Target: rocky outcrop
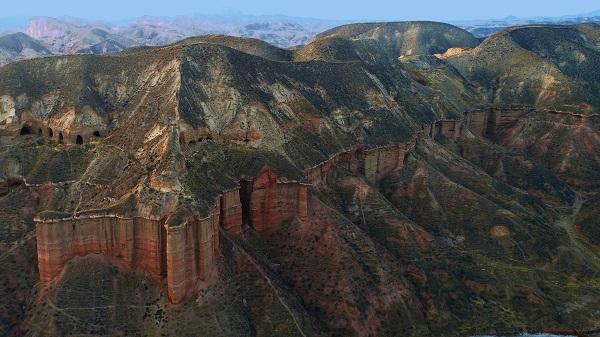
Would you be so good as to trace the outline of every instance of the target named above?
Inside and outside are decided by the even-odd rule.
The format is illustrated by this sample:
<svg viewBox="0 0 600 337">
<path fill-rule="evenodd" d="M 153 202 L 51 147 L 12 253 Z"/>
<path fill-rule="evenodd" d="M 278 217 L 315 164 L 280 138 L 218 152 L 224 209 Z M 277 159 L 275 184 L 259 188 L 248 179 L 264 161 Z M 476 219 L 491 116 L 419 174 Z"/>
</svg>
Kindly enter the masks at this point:
<svg viewBox="0 0 600 337">
<path fill-rule="evenodd" d="M 240 189 L 238 187 L 233 189 L 224 191 L 220 200 L 220 225 L 228 232 L 234 234 L 240 234 L 242 230 L 243 217 L 242 216 L 242 204 L 240 198 Z"/>
<path fill-rule="evenodd" d="M 177 303 L 183 300 L 185 296 L 194 290 L 198 281 L 206 281 L 213 275 L 216 257 L 219 253 L 219 239 L 218 234 L 220 201 L 206 218 L 200 218 L 196 213 L 182 219 L 178 217 L 170 218 L 164 221 L 139 217 L 124 217 L 113 214 L 90 214 L 54 219 L 39 216 L 35 219 L 37 237 L 39 278 L 44 282 L 48 282 L 59 276 L 67 262 L 77 256 L 84 256 L 90 254 L 99 254 L 105 256 L 126 267 L 148 273 L 152 277 L 159 278 L 166 277 L 168 295 L 171 302 Z"/>
<path fill-rule="evenodd" d="M 261 232 L 274 230 L 280 227 L 284 222 L 297 218 L 304 221 L 308 216 L 308 185 L 303 183 L 297 182 L 279 181 L 274 171 L 266 165 L 258 174 L 252 183 L 250 191 L 246 191 L 250 196 L 249 210 L 250 216 L 250 224 L 254 230 Z"/>
<path fill-rule="evenodd" d="M 36 222 L 39 273 L 41 281 L 48 282 L 58 276 L 67 262 L 74 257 L 90 254 L 101 254 L 115 259 L 134 269 L 141 269 L 154 276 L 160 276 L 166 271 L 162 257 L 164 251 L 161 226 L 159 220 L 134 217 L 122 217 L 111 214 L 102 215 L 96 214 L 56 219 L 37 217 Z"/>
<path fill-rule="evenodd" d="M 166 279 L 168 297 L 172 303 L 179 303 L 195 290 L 198 282 L 210 282 L 215 274 L 216 259 L 219 254 L 219 226 L 233 234 L 241 234 L 244 207 L 248 209 L 250 216 L 248 220 L 252 228 L 260 232 L 277 229 L 284 222 L 296 218 L 304 220 L 308 215 L 308 185 L 300 182 L 278 180 L 276 174 L 268 167 L 264 167 L 245 191 L 248 197 L 242 205 L 239 188 L 225 190 L 218 198 L 206 217 L 200 217 L 197 212 L 182 210 L 161 219 L 157 218 L 131 217 L 105 212 L 83 212 L 73 215 L 58 214 L 51 212 L 42 213 L 34 219 L 36 223 L 39 278 L 48 283 L 60 275 L 67 262 L 77 256 L 100 254 L 120 265 L 147 273 L 152 277 Z"/>
<path fill-rule="evenodd" d="M 570 112 L 545 109 L 538 109 L 526 106 L 524 107 L 493 107 L 466 112 L 463 119 L 459 120 L 441 120 L 428 124 L 422 125 L 420 135 L 434 138 L 438 135 L 442 135 L 451 140 L 455 140 L 461 137 L 465 136 L 467 130 L 472 134 L 477 136 L 490 138 L 498 134 L 500 130 L 503 130 L 514 126 L 526 116 L 532 114 L 543 114 L 546 116 L 555 116 L 559 118 L 567 117 L 574 119 L 579 123 L 598 120 L 600 116 L 596 114 L 586 115 Z"/>
<path fill-rule="evenodd" d="M 395 144 L 376 148 L 365 151 L 365 171 L 364 173 L 367 180 L 371 182 L 376 182 L 394 170 L 401 169 L 404 165 L 406 157 L 416 144 L 417 138 L 414 138 L 405 143 Z"/>
<path fill-rule="evenodd" d="M 195 290 L 198 281 L 207 281 L 215 274 L 216 260 L 219 253 L 219 234 L 220 202 L 219 199 L 213 209 L 207 217 L 201 219 L 196 216 L 186 218 L 183 223 L 165 226 L 166 230 L 166 275 L 168 296 L 171 302 L 178 303 Z"/>
<path fill-rule="evenodd" d="M 306 179 L 311 184 L 317 186 L 325 185 L 334 181 L 336 177 L 336 168 L 341 167 L 355 174 L 361 174 L 370 182 L 375 183 L 391 172 L 402 168 L 410 151 L 414 148 L 418 139 L 429 138 L 435 139 L 439 134 L 451 140 L 455 140 L 466 136 L 467 132 L 476 136 L 490 138 L 515 125 L 527 115 L 534 113 L 541 113 L 547 115 L 554 115 L 560 118 L 565 117 L 574 118 L 580 123 L 594 123 L 600 120 L 600 115 L 584 115 L 570 112 L 551 110 L 538 110 L 532 107 L 493 107 L 466 112 L 462 120 L 440 120 L 427 124 L 423 124 L 415 137 L 406 142 L 393 144 L 367 149 L 360 144 L 334 154 L 324 161 L 305 170 Z"/>
<path fill-rule="evenodd" d="M 316 165 L 305 170 L 305 175 L 307 180 L 310 184 L 318 186 L 320 185 L 324 185 L 335 180 L 335 168 L 340 166 L 356 174 L 364 174 L 364 146 L 356 145 L 349 149 L 337 153 L 331 156 L 326 160 Z"/>
<path fill-rule="evenodd" d="M 432 138 L 436 138 L 436 135 L 441 134 L 450 139 L 457 139 L 458 137 L 463 135 L 464 130 L 462 121 L 456 120 L 441 120 L 435 122 L 431 124 L 422 126 L 422 131 L 427 135 Z"/>
<path fill-rule="evenodd" d="M 305 175 L 308 182 L 316 186 L 324 185 L 335 180 L 336 167 L 342 167 L 352 173 L 363 175 L 371 182 L 376 182 L 386 175 L 395 170 L 403 167 L 407 155 L 415 145 L 418 137 L 415 137 L 407 142 L 387 145 L 370 149 L 365 149 L 361 146 L 355 146 L 350 149 L 335 154 L 325 161 L 305 170 Z"/>
</svg>

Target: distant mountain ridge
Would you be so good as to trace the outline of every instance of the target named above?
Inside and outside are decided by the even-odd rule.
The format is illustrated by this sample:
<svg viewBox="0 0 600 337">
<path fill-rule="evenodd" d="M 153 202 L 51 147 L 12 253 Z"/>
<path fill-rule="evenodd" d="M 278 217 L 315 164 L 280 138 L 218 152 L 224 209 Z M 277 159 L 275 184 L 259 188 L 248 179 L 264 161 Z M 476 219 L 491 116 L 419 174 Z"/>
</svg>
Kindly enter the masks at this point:
<svg viewBox="0 0 600 337">
<path fill-rule="evenodd" d="M 18 27 L 18 22 L 13 19 L 0 20 L 0 36 L 20 31 L 47 50 L 43 55 L 56 54 L 101 54 L 116 53 L 133 46 L 156 46 L 167 45 L 191 37 L 216 34 L 260 39 L 281 48 L 287 48 L 306 44 L 321 32 L 348 21 L 339 21 L 281 16 L 242 16 L 220 15 L 197 15 L 193 16 L 158 17 L 144 16 L 125 22 L 111 23 L 68 17 L 55 18 L 51 17 L 32 17 L 24 27 Z M 34 53 L 22 54 L 11 52 L 3 52 L 0 66 L 13 61 L 38 56 Z"/>
<path fill-rule="evenodd" d="M 0 36 L 0 66 L 13 61 L 35 57 L 51 55 L 52 53 L 38 41 L 23 33 L 15 33 L 2 36 Z"/>
<path fill-rule="evenodd" d="M 115 22 L 105 22 L 69 17 L 54 18 L 50 17 L 33 17 L 25 24 L 24 18 L 10 18 L 0 19 L 0 37 L 13 36 L 2 41 L 14 40 L 16 31 L 21 33 L 19 40 L 23 41 L 28 40 L 25 44 L 31 46 L 36 45 L 34 49 L 25 48 L 19 51 L 0 46 L 0 66 L 15 61 L 45 55 L 80 54 L 108 54 L 121 52 L 125 49 L 138 46 L 159 46 L 168 45 L 188 38 L 207 35 L 224 35 L 259 39 L 280 48 L 292 48 L 308 44 L 318 36 L 329 35 L 353 35 L 346 27 L 355 22 L 281 16 L 207 15 L 166 17 L 142 16 L 131 20 Z M 582 14 L 557 17 L 520 18 L 512 16 L 503 19 L 458 21 L 449 23 L 474 35 L 474 37 L 467 36 L 463 33 L 455 36 L 463 41 L 462 46 L 470 48 L 478 44 L 480 39 L 509 27 L 536 24 L 563 24 L 600 23 L 600 10 Z M 367 29 L 358 36 L 343 36 L 350 38 L 371 34 L 374 38 L 387 40 L 396 50 L 401 57 L 423 52 L 423 50 L 412 50 L 411 45 L 429 49 L 427 54 L 444 53 L 450 43 L 442 37 L 438 40 L 432 40 L 430 46 L 419 43 L 418 39 L 427 37 L 428 32 L 410 29 L 411 21 L 391 23 L 381 22 L 351 25 L 355 29 Z M 402 36 L 392 37 L 385 30 L 395 29 L 394 25 L 404 26 Z M 374 25 L 382 31 L 369 31 L 369 25 Z M 436 25 L 446 25 L 446 23 L 436 23 Z M 435 25 L 428 28 L 433 30 Z"/>
<path fill-rule="evenodd" d="M 447 21 L 472 33 L 478 37 L 485 37 L 511 26 L 519 26 L 537 24 L 547 24 L 570 25 L 589 23 L 600 23 L 600 10 L 598 10 L 585 13 L 553 17 L 542 16 L 521 18 L 522 17 L 511 16 L 501 19 L 477 20 Z"/>
<path fill-rule="evenodd" d="M 134 45 L 148 45 L 153 46 L 169 44 L 188 37 L 211 34 L 221 34 L 234 36 L 258 38 L 280 47 L 289 47 L 306 43 L 318 33 L 341 23 L 333 21 L 276 16 L 255 17 L 237 16 L 204 16 L 179 16 L 168 18 L 146 16 L 140 17 L 121 25 L 70 18 L 33 17 L 28 23 L 24 32 L 48 45 L 53 52 L 75 52 L 80 48 L 86 48 L 109 39 L 116 41 L 125 46 Z"/>
</svg>

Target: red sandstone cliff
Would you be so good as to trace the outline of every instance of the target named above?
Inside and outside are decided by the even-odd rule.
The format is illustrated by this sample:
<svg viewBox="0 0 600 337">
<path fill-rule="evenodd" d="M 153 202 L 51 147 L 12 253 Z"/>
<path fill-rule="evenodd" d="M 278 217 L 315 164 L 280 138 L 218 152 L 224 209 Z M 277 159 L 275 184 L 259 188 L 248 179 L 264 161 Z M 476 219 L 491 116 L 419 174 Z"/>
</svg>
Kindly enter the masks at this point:
<svg viewBox="0 0 600 337">
<path fill-rule="evenodd" d="M 258 232 L 277 230 L 284 222 L 297 218 L 303 221 L 308 218 L 308 185 L 300 182 L 279 180 L 276 173 L 266 165 L 241 192 L 239 188 L 223 191 L 207 217 L 201 219 L 194 211 L 184 216 L 173 216 L 164 221 L 139 217 L 124 217 L 113 214 L 85 215 L 58 219 L 36 218 L 39 272 L 42 281 L 47 282 L 57 277 L 70 259 L 89 254 L 101 254 L 117 260 L 134 269 L 142 270 L 155 277 L 166 277 L 168 295 L 171 302 L 178 303 L 195 290 L 198 281 L 207 281 L 214 275 L 216 262 L 219 251 L 219 225 L 232 234 L 241 234 L 245 207 L 249 216 L 249 225 Z M 438 133 L 452 139 L 463 136 L 466 130 L 478 136 L 488 136 L 517 122 L 532 110 L 516 109 L 501 111 L 491 109 L 471 112 L 461 121 L 439 121 L 429 125 L 424 125 L 420 134 L 408 142 L 365 150 L 360 145 L 336 154 L 326 161 L 306 170 L 306 180 L 314 185 L 326 184 L 335 178 L 336 167 L 340 166 L 356 174 L 363 174 L 368 181 L 375 182 L 391 172 L 403 168 L 408 153 L 412 150 L 420 137 L 435 137 Z M 571 114 L 575 119 L 583 117 Z M 558 112 L 550 112 L 556 114 L 569 114 Z"/>
<path fill-rule="evenodd" d="M 240 198 L 240 192 L 239 188 L 235 188 L 235 189 L 224 191 L 221 200 L 221 211 L 220 222 L 222 227 L 230 233 L 235 234 L 240 234 L 242 230 L 242 206 Z"/>
<path fill-rule="evenodd" d="M 51 280 L 60 274 L 66 262 L 76 256 L 81 256 L 89 254 L 100 254 L 120 260 L 132 268 L 144 270 L 154 276 L 160 276 L 164 270 L 164 266 L 161 260 L 162 245 L 161 238 L 161 229 L 158 220 L 138 218 L 125 218 L 114 216 L 92 217 L 73 218 L 44 221 L 36 218 L 37 226 L 38 265 L 41 280 L 46 282 Z"/>
<path fill-rule="evenodd" d="M 166 237 L 166 264 L 168 296 L 171 302 L 176 303 L 180 302 L 190 293 L 194 291 L 198 281 L 206 281 L 215 273 L 216 259 L 219 253 L 219 201 L 207 218 L 190 217 L 182 224 L 175 226 L 168 226 Z"/>
<path fill-rule="evenodd" d="M 253 229 L 260 232 L 263 231 L 275 230 L 284 222 L 293 218 L 306 219 L 308 215 L 307 196 L 308 198 L 308 185 L 296 182 L 279 182 L 275 173 L 270 167 L 265 166 L 259 173 L 253 182 L 250 194 L 250 223 Z"/>
</svg>

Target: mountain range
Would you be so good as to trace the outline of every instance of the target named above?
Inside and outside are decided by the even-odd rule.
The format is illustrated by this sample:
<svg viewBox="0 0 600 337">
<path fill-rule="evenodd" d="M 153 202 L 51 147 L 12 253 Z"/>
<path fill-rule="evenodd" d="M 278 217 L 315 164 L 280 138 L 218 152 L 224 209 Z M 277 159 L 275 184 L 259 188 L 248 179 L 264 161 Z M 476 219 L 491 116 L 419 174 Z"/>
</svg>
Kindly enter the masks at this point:
<svg viewBox="0 0 600 337">
<path fill-rule="evenodd" d="M 352 22 L 282 16 L 207 15 L 195 15 L 193 16 L 159 17 L 144 16 L 130 20 L 111 23 L 67 17 L 60 18 L 36 17 L 30 19 L 10 18 L 0 21 L 0 36 L 5 36 L 4 42 L 0 42 L 0 66 L 13 61 L 38 56 L 55 55 L 79 53 L 86 54 L 98 54 L 115 53 L 134 46 L 155 46 L 166 45 L 188 37 L 212 34 L 257 38 L 283 48 L 292 48 L 309 43 L 320 33 L 330 28 Z M 571 24 L 600 22 L 600 12 L 596 11 L 582 14 L 558 17 L 545 17 L 523 18 L 511 17 L 493 20 L 472 20 L 449 22 L 472 33 L 480 39 L 510 26 L 537 24 Z M 38 48 L 17 51 L 6 41 L 27 39 L 22 35 L 11 35 L 19 32 L 28 35 L 30 43 L 42 45 L 43 51 Z"/>
<path fill-rule="evenodd" d="M 164 18 L 146 16 L 138 18 L 121 25 L 70 18 L 33 17 L 21 31 L 56 55 L 78 53 L 88 53 L 97 54 L 118 52 L 133 46 L 152 46 L 165 45 L 188 37 L 211 34 L 222 34 L 234 36 L 258 38 L 278 46 L 287 48 L 306 43 L 319 33 L 338 24 L 334 21 L 276 16 L 253 17 L 237 16 L 199 16 Z M 0 50 L 12 56 L 1 60 L 0 65 L 15 60 L 32 57 L 39 54 L 25 53 L 9 53 L 10 46 L 1 44 Z M 17 38 L 13 33 L 5 35 L 12 39 Z M 22 33 L 19 38 L 23 38 Z"/>
<path fill-rule="evenodd" d="M 377 336 L 442 337 L 515 334 L 525 331 L 597 337 L 600 327 L 600 78 L 600 26 L 591 23 L 571 25 L 530 25 L 506 28 L 483 39 L 448 23 L 418 22 L 355 23 L 325 29 L 295 48 L 283 48 L 255 38 L 213 34 L 186 38 L 165 45 L 131 47 L 115 53 L 62 55 L 15 61 L 0 69 L 0 336 Z M 38 29 L 48 50 L 78 50 L 110 40 L 99 51 L 130 41 L 113 39 L 114 30 L 70 29 L 67 40 L 60 29 Z M 41 48 L 21 38 L 6 45 L 43 52 Z"/>
</svg>

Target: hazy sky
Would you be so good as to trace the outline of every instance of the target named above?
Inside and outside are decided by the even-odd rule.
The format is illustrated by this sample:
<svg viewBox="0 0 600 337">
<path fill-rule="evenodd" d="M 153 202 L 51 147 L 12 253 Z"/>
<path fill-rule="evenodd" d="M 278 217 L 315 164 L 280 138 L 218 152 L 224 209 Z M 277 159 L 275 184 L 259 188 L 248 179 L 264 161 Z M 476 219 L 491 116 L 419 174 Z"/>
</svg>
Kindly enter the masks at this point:
<svg viewBox="0 0 600 337">
<path fill-rule="evenodd" d="M 336 1 L 324 0 L 215 0 L 205 1 L 183 0 L 150 0 L 146 1 L 112 0 L 2 0 L 2 9 L 0 17 L 26 17 L 39 15 L 54 16 L 71 16 L 109 20 L 114 19 L 124 19 L 143 15 L 166 16 L 194 14 L 215 14 L 233 12 L 254 15 L 263 15 L 280 14 L 294 16 L 334 19 L 357 20 L 365 19 L 392 20 L 426 19 L 433 20 L 454 20 L 488 18 L 501 18 L 511 15 L 522 17 L 541 16 L 557 16 L 590 12 L 600 9 L 600 1 L 596 0 L 427 0 L 362 0 Z"/>
</svg>

